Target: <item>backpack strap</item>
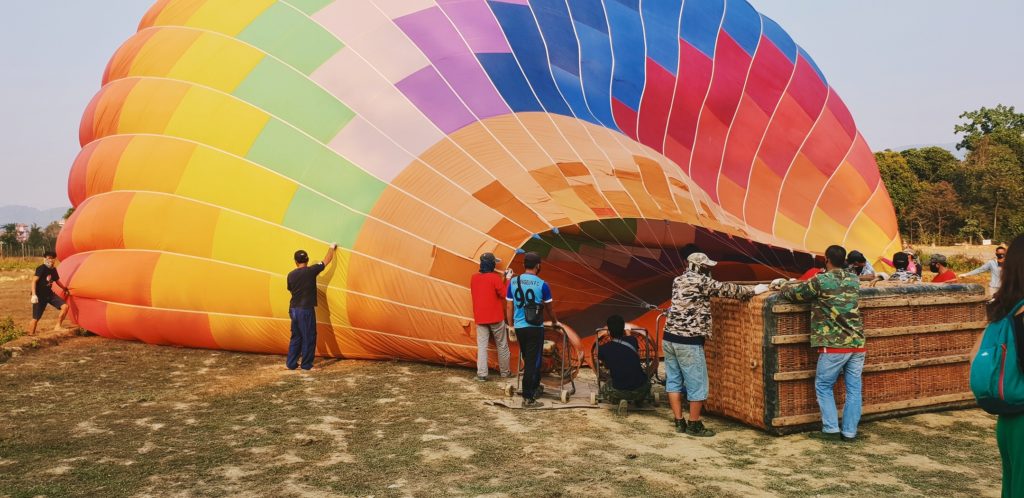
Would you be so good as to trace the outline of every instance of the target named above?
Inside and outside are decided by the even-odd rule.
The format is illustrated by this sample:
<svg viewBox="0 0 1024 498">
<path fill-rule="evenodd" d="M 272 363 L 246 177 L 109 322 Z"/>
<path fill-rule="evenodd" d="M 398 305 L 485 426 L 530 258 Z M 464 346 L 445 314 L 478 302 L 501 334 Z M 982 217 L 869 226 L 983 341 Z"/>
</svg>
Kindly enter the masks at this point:
<svg viewBox="0 0 1024 498">
<path fill-rule="evenodd" d="M 521 284 L 521 275 L 516 276 L 517 285 L 517 289 L 519 293 L 523 296 L 523 308 L 528 304 L 536 304 L 532 298 L 527 302 L 526 296 L 522 289 Z"/>
<path fill-rule="evenodd" d="M 1011 318 L 1015 316 L 1019 312 L 1022 307 L 1024 307 L 1024 299 L 1023 299 L 1017 303 L 1012 309 L 1012 311 L 1008 314 Z"/>
<path fill-rule="evenodd" d="M 612 339 L 612 342 L 620 344 L 626 347 L 632 351 L 637 354 L 639 354 L 636 348 L 631 344 L 623 340 L 619 339 L 615 338 L 617 339 Z"/>
</svg>

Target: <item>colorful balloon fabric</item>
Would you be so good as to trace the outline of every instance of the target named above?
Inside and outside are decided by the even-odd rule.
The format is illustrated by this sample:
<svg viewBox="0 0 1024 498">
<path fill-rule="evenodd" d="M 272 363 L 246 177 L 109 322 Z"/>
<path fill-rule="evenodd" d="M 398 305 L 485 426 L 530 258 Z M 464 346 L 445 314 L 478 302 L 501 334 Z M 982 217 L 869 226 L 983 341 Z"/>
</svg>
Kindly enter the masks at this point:
<svg viewBox="0 0 1024 498">
<path fill-rule="evenodd" d="M 839 243 L 875 258 L 901 247 L 892 206 L 869 148 L 843 103 L 809 55 L 778 26 L 742 0 L 348 0 L 161 0 L 149 10 L 136 33 L 114 55 L 80 125 L 82 149 L 70 172 L 69 197 L 76 208 L 57 246 L 80 324 L 104 336 L 163 344 L 257 352 L 285 352 L 289 337 L 287 275 L 297 248 L 319 259 L 332 241 L 340 245 L 333 264 L 320 277 L 318 352 L 322 355 L 473 364 L 475 341 L 468 284 L 481 253 L 492 252 L 519 272 L 522 250 L 540 252 L 561 319 L 587 336 L 613 311 L 637 321 L 666 298 L 687 254 L 699 249 L 722 261 L 715 276 L 755 281 L 804 271 L 828 244 Z"/>
</svg>

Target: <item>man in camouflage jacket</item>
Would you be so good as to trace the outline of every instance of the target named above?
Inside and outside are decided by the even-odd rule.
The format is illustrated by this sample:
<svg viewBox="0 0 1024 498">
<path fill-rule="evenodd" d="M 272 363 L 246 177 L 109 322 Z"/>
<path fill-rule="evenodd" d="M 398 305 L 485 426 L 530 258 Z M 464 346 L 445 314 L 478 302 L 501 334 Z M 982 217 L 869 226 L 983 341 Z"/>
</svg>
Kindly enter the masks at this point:
<svg viewBox="0 0 1024 498">
<path fill-rule="evenodd" d="M 662 346 L 666 365 L 666 392 L 675 418 L 676 430 L 694 436 L 705 437 L 715 435 L 712 430 L 705 428 L 700 418 L 702 406 L 708 395 L 708 379 L 704 346 L 705 340 L 711 336 L 711 316 L 710 301 L 713 296 L 747 300 L 754 295 L 768 290 L 767 285 L 745 286 L 716 281 L 708 273 L 717 263 L 702 253 L 694 253 L 687 258 L 688 270 L 673 281 L 672 306 L 668 312 Z M 682 394 L 684 383 L 690 404 L 689 424 L 682 416 Z"/>
<path fill-rule="evenodd" d="M 826 272 L 816 276 L 809 281 L 783 288 L 780 296 L 791 301 L 811 303 L 811 327 L 810 344 L 819 351 L 815 380 L 816 395 L 822 415 L 823 427 L 822 432 L 813 434 L 814 437 L 832 440 L 853 441 L 856 436 L 862 406 L 862 375 L 865 358 L 865 337 L 862 320 L 858 305 L 859 280 L 856 275 L 844 269 L 846 252 L 844 248 L 833 245 L 826 250 Z M 842 424 L 840 429 L 833 390 L 840 373 L 844 374 L 846 393 Z"/>
<path fill-rule="evenodd" d="M 715 296 L 741 300 L 746 300 L 754 295 L 754 287 L 716 281 L 711 276 L 699 271 L 689 270 L 674 279 L 672 291 L 672 306 L 667 315 L 665 332 L 684 337 L 700 338 L 701 345 L 705 339 L 711 337 L 712 323 L 710 299 Z"/>
</svg>

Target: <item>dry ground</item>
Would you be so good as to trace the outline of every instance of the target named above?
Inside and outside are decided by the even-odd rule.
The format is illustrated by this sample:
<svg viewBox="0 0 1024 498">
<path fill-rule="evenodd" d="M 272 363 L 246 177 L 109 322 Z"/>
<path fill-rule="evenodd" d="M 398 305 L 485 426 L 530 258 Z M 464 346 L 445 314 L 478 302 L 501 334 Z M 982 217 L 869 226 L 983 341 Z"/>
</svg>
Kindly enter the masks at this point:
<svg viewBox="0 0 1024 498">
<path fill-rule="evenodd" d="M 482 401 L 501 397 L 499 384 L 474 382 L 471 370 L 410 363 L 319 360 L 312 375 L 286 371 L 281 357 L 165 347 L 87 337 L 73 337 L 54 347 L 31 351 L 0 364 L 0 496 L 724 496 L 999 496 L 999 457 L 993 437 L 994 419 L 978 410 L 955 411 L 863 424 L 864 441 L 854 444 L 824 444 L 800 435 L 774 437 L 713 417 L 708 424 L 721 432 L 715 438 L 697 439 L 672 433 L 667 409 L 618 417 L 605 409 L 525 411 L 485 406 Z M 28 313 L 11 286 L 27 286 L 20 281 L 0 281 L 0 315 Z"/>
</svg>

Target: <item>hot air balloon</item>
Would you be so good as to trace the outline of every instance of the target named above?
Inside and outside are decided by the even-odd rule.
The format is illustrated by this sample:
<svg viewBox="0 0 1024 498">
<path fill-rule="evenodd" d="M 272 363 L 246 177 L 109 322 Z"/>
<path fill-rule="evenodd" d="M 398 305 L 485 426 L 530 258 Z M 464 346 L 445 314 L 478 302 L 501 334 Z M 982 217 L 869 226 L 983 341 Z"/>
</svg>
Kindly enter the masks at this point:
<svg viewBox="0 0 1024 498">
<path fill-rule="evenodd" d="M 302 247 L 315 257 L 332 241 L 341 245 L 334 264 L 320 278 L 318 351 L 321 355 L 474 364 L 475 352 L 468 281 L 482 252 L 492 252 L 519 271 L 522 251 L 540 252 L 561 318 L 584 335 L 615 311 L 638 323 L 649 320 L 648 305 L 664 302 L 688 252 L 698 249 L 721 261 L 718 279 L 758 280 L 802 272 L 828 244 L 839 243 L 875 258 L 901 247 L 893 209 L 870 150 L 846 107 L 812 59 L 782 28 L 741 0 L 355 0 L 159 0 L 108 63 L 100 89 L 81 118 L 80 152 L 69 174 L 69 196 L 75 209 L 57 245 L 81 325 L 105 337 L 235 351 L 285 352 L 289 336 L 286 281 L 293 251 Z"/>
</svg>

